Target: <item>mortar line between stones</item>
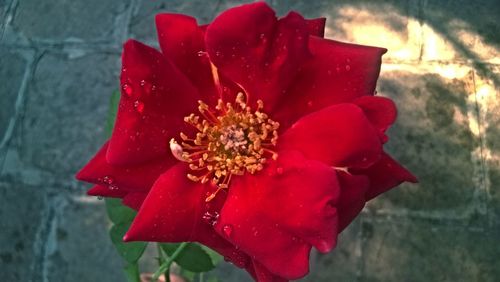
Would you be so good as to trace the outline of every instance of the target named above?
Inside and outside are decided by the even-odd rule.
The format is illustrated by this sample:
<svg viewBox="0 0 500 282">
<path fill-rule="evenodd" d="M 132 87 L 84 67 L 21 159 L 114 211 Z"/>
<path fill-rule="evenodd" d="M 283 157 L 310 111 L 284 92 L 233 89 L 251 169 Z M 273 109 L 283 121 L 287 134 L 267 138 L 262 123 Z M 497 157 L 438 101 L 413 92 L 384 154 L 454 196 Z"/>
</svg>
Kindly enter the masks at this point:
<svg viewBox="0 0 500 282">
<path fill-rule="evenodd" d="M 18 1 L 16 0 L 12 0 L 7 6 L 7 8 L 4 14 L 4 19 L 0 24 L 1 24 L 0 29 L 0 43 L 3 42 L 3 39 L 5 31 L 6 26 L 9 24 L 12 18 L 12 11 L 14 11 L 17 9 Z"/>
<path fill-rule="evenodd" d="M 480 169 L 479 173 L 480 177 L 481 187 L 480 187 L 484 197 L 482 197 L 483 203 L 486 209 L 487 215 L 489 211 L 487 202 L 490 197 L 490 189 L 488 181 L 488 171 L 487 169 L 485 151 L 487 150 L 485 141 L 486 139 L 486 134 L 483 123 L 484 121 L 482 118 L 482 112 L 487 110 L 487 108 L 482 106 L 482 104 L 479 100 L 477 90 L 476 77 L 475 72 L 472 72 L 472 77 L 476 114 L 478 130 L 479 148 L 479 158 L 480 164 L 479 169 Z"/>
<path fill-rule="evenodd" d="M 9 123 L 2 139 L 0 143 L 0 149 L 6 147 L 13 134 L 15 126 L 22 110 L 24 104 L 25 94 L 27 87 L 29 81 L 34 71 L 34 67 L 36 60 L 31 56 L 22 56 L 27 60 L 27 64 L 21 82 L 16 99 L 14 107 L 14 115 L 10 118 Z M 4 170 L 3 169 L 3 163 L 2 163 L 0 171 Z"/>
</svg>

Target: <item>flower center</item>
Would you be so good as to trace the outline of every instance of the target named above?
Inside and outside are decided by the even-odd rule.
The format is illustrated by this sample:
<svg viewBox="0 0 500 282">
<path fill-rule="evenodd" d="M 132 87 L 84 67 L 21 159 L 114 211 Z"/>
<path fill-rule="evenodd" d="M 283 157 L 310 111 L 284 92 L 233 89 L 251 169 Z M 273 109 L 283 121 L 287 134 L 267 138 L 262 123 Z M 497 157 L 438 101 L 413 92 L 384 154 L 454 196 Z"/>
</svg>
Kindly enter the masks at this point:
<svg viewBox="0 0 500 282">
<path fill-rule="evenodd" d="M 245 95 L 239 92 L 234 103 L 225 103 L 220 98 L 214 110 L 200 100 L 198 108 L 201 115 L 190 114 L 183 120 L 197 129 L 195 137 L 188 137 L 185 133 L 180 133 L 181 143 L 177 143 L 174 138 L 170 140 L 170 148 L 174 156 L 181 161 L 188 162 L 191 173 L 186 174 L 188 178 L 195 182 L 206 183 L 210 181 L 219 188 L 206 198 L 207 202 L 214 198 L 219 190 L 228 188 L 233 175 L 242 175 L 246 173 L 254 174 L 262 170 L 267 158 L 277 159 L 277 153 L 272 150 L 277 144 L 279 123 L 274 121 L 262 112 L 263 104 L 261 100 L 257 101 L 257 109 L 253 112 L 244 99 Z"/>
</svg>

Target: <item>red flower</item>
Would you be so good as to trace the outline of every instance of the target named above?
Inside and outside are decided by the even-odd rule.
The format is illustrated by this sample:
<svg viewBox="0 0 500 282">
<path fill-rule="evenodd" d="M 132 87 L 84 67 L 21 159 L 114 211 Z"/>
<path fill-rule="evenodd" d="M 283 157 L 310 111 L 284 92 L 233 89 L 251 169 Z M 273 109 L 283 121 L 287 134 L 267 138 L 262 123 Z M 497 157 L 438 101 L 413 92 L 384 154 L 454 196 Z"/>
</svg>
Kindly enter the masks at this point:
<svg viewBox="0 0 500 282">
<path fill-rule="evenodd" d="M 404 181 L 416 182 L 415 177 L 382 150 L 387 138 L 384 132 L 396 119 L 395 103 L 386 98 L 373 96 L 384 49 L 343 43 L 323 39 L 324 19 L 306 20 L 294 11 L 279 20 L 265 3 L 260 2 L 233 8 L 223 13 L 207 26 L 199 26 L 192 17 L 174 14 L 159 14 L 156 19 L 161 52 L 131 39 L 124 46 L 121 81 L 122 93 L 113 136 L 78 175 L 78 179 L 97 184 L 88 193 L 92 195 L 123 198 L 123 202 L 140 211 L 124 239 L 167 242 L 196 241 L 215 249 L 236 265 L 246 269 L 257 281 L 283 281 L 300 278 L 307 274 L 309 253 L 313 246 L 321 252 L 327 252 L 335 247 L 337 234 L 345 228 L 361 210 L 367 201 Z"/>
</svg>

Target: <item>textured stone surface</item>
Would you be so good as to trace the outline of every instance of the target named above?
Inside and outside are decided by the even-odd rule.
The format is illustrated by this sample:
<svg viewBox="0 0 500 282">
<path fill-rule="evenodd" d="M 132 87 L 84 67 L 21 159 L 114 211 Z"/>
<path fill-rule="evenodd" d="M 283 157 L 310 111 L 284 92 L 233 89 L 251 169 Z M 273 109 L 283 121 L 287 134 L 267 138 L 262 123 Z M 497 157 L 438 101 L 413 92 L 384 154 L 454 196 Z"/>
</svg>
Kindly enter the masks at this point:
<svg viewBox="0 0 500 282">
<path fill-rule="evenodd" d="M 125 265 L 109 240 L 108 230 L 109 226 L 105 209 L 104 201 L 100 201 L 94 198 L 89 198 L 82 194 L 71 198 L 61 203 L 55 219 L 54 229 L 48 243 L 53 245 L 51 251 L 47 256 L 47 281 L 125 281 L 122 269 Z"/>
<path fill-rule="evenodd" d="M 11 119 L 15 113 L 15 103 L 18 96 L 18 91 L 21 85 L 27 66 L 26 60 L 19 54 L 0 46 L 0 56 L 2 59 L 0 62 L 0 79 L 1 83 L 0 92 L 0 143 Z"/>
<path fill-rule="evenodd" d="M 61 173 L 61 177 L 71 177 L 93 154 L 102 144 L 104 140 L 104 128 L 111 92 L 119 88 L 118 74 L 119 70 L 119 55 L 90 54 L 71 59 L 66 54 L 52 53 L 47 53 L 39 61 L 29 88 L 26 104 L 26 113 L 23 120 L 21 156 L 24 162 L 32 164 L 41 169 L 57 173 Z"/>
<path fill-rule="evenodd" d="M 7 183 L 0 183 L 0 197 L 1 201 L 0 210 L 0 250 L 0 263 L 2 271 L 0 271 L 0 281 L 31 281 L 33 273 L 32 271 L 38 263 L 39 259 L 37 256 L 39 244 L 37 243 L 42 235 L 40 231 L 45 222 L 47 203 L 44 190 L 39 189 L 21 184 Z"/>
<path fill-rule="evenodd" d="M 97 0 L 83 1 L 77 1 L 65 0 L 61 1 L 51 0 L 46 1 L 19 1 L 16 14 L 13 21 L 13 26 L 20 33 L 29 38 L 38 39 L 77 41 L 87 40 L 94 41 L 109 41 L 116 32 L 115 23 L 119 18 L 119 15 L 126 12 L 130 5 L 130 0 L 110 1 L 101 1 Z"/>
<path fill-rule="evenodd" d="M 380 205 L 391 205 L 409 209 L 422 210 L 443 210 L 464 207 L 470 204 L 474 190 L 471 151 L 479 144 L 470 131 L 469 127 L 467 99 L 471 93 L 467 93 L 464 80 L 455 79 L 445 79 L 436 74 L 413 74 L 402 71 L 383 71 L 378 86 L 379 94 L 391 97 L 397 103 L 399 114 L 398 119 L 395 125 L 390 129 L 388 134 L 390 138 L 386 148 L 394 157 L 409 168 L 419 179 L 421 185 L 403 185 L 381 197 L 376 203 Z"/>
<path fill-rule="evenodd" d="M 500 275 L 500 269 L 492 262 L 500 256 L 500 248 L 496 247 L 500 234 L 498 229 L 488 231 L 484 230 L 471 230 L 464 226 L 448 226 L 440 224 L 406 220 L 401 223 L 397 222 L 385 223 L 374 222 L 365 224 L 365 228 L 370 229 L 364 248 L 364 258 L 365 258 L 362 281 L 486 281 L 496 281 Z"/>
<path fill-rule="evenodd" d="M 490 208 L 493 213 L 495 221 L 500 225 L 500 140 L 500 85 L 496 85 L 493 89 L 493 86 L 483 93 L 485 95 L 480 97 L 483 105 L 484 105 L 482 109 L 484 113 L 485 126 L 485 145 L 484 153 L 486 160 L 486 172 L 489 177 L 487 182 L 485 183 L 491 195 Z M 500 66 L 492 67 L 492 72 L 498 77 L 500 78 Z"/>
<path fill-rule="evenodd" d="M 13 22 L 13 27 L 20 33 L 29 38 L 36 39 L 42 39 L 60 41 L 64 40 L 69 41 L 80 41 L 84 40 L 93 41 L 109 41 L 121 26 L 115 26 L 116 21 L 119 21 L 121 14 L 126 13 L 130 5 L 131 0 L 107 1 L 92 0 L 88 1 L 56 0 L 49 0 L 47 1 L 19 1 L 16 13 Z"/>
</svg>

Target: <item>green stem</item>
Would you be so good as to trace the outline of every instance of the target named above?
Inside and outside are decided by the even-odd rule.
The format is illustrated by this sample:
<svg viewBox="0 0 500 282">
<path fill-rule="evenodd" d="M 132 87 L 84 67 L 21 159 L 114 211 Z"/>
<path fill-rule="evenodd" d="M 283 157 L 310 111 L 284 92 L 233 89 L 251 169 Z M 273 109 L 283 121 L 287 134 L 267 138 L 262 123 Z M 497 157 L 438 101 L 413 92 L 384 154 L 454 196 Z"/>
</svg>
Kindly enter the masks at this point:
<svg viewBox="0 0 500 282">
<path fill-rule="evenodd" d="M 182 242 L 177 248 L 171 256 L 166 259 L 154 274 L 152 279 L 153 281 L 157 281 L 160 276 L 164 273 L 167 275 L 166 280 L 168 282 L 170 279 L 169 275 L 169 271 L 168 271 L 171 265 L 181 252 L 186 248 L 188 244 L 187 242 Z"/>
</svg>

